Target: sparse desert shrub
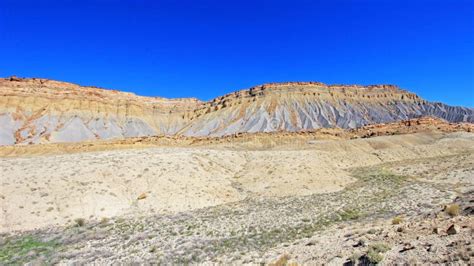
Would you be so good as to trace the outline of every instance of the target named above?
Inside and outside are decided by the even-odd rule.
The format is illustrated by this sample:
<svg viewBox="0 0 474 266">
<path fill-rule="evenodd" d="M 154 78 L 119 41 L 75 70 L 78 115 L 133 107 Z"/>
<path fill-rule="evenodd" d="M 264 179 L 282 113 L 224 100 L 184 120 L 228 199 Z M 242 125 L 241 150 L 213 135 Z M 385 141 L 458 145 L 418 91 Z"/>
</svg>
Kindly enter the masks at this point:
<svg viewBox="0 0 474 266">
<path fill-rule="evenodd" d="M 460 206 L 457 204 L 451 204 L 453 205 L 448 205 L 445 210 L 445 212 L 451 216 L 454 216 L 452 217 L 459 215 L 460 211 Z"/>
<path fill-rule="evenodd" d="M 282 266 L 287 265 L 289 259 L 290 259 L 288 255 L 286 254 L 284 254 L 275 261 L 269 264 L 269 266 Z"/>
<path fill-rule="evenodd" d="M 377 230 L 372 228 L 368 230 L 367 233 L 368 234 L 376 234 L 377 232 Z"/>
<path fill-rule="evenodd" d="M 367 259 L 368 259 L 370 263 L 376 264 L 380 263 L 383 259 L 384 258 L 383 253 L 384 253 L 391 249 L 390 248 L 389 246 L 383 243 L 377 243 L 369 246 L 368 252 L 367 255 Z"/>
<path fill-rule="evenodd" d="M 361 214 L 359 210 L 357 209 L 346 209 L 338 213 L 343 221 L 354 220 L 360 218 Z"/>
<path fill-rule="evenodd" d="M 0 265 L 22 265 L 26 263 L 25 258 L 31 259 L 37 257 L 48 257 L 58 245 L 55 241 L 44 241 L 35 237 L 30 235 L 25 236 L 13 239 L 9 239 L 0 245 Z"/>
<path fill-rule="evenodd" d="M 397 225 L 403 222 L 403 218 L 401 216 L 397 216 L 392 219 L 392 223 L 393 225 Z"/>
<path fill-rule="evenodd" d="M 361 254 L 357 252 L 355 253 L 354 253 L 348 258 L 351 263 L 353 264 L 351 265 L 356 265 L 358 263 L 359 259 L 361 256 Z"/>
<path fill-rule="evenodd" d="M 390 247 L 387 244 L 383 243 L 376 243 L 374 244 L 373 244 L 369 246 L 369 250 L 373 250 L 377 252 L 383 253 L 388 251 L 389 249 L 390 251 Z"/>
<path fill-rule="evenodd" d="M 381 262 L 383 260 L 384 256 L 382 254 L 372 251 L 374 250 L 369 250 L 367 254 L 367 259 L 368 259 L 370 263 L 377 264 Z"/>
<path fill-rule="evenodd" d="M 76 226 L 81 227 L 85 225 L 85 219 L 83 218 L 76 218 L 74 221 Z"/>
<path fill-rule="evenodd" d="M 100 224 L 105 225 L 109 223 L 110 219 L 106 217 L 103 217 L 102 219 L 101 217 Z"/>
</svg>

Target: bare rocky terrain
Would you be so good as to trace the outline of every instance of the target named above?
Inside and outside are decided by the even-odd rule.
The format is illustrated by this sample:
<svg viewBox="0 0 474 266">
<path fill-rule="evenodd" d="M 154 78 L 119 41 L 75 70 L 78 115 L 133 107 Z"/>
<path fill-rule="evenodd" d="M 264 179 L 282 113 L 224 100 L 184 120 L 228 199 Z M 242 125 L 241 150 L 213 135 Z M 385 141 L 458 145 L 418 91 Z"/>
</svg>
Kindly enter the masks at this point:
<svg viewBox="0 0 474 266">
<path fill-rule="evenodd" d="M 416 95 L 391 85 L 327 85 L 315 82 L 271 83 L 236 92 L 205 102 L 194 99 L 163 99 L 43 79 L 26 79 L 11 77 L 0 81 L 0 265 L 108 265 L 113 264 L 296 265 L 430 265 L 435 264 L 474 265 L 474 109 L 424 101 Z"/>
<path fill-rule="evenodd" d="M 28 147 L 35 151 L 35 145 L 25 147 L 21 154 L 6 152 L 0 162 L 2 172 L 0 261 L 4 264 L 20 264 L 28 262 L 50 264 L 90 263 L 99 264 L 122 263 L 168 264 L 207 263 L 232 264 L 369 264 L 383 263 L 430 264 L 446 263 L 473 264 L 474 134 L 464 130 L 432 130 L 392 135 L 390 131 L 372 129 L 360 133 L 361 137 L 344 139 L 319 135 L 301 141 L 301 135 L 292 135 L 293 145 L 287 139 L 272 137 L 275 141 L 271 146 L 262 145 L 262 139 L 255 142 L 234 140 L 234 145 L 207 140 L 205 144 L 183 147 L 155 143 L 134 148 L 129 146 L 102 150 L 51 150 L 42 154 L 27 153 Z"/>
</svg>

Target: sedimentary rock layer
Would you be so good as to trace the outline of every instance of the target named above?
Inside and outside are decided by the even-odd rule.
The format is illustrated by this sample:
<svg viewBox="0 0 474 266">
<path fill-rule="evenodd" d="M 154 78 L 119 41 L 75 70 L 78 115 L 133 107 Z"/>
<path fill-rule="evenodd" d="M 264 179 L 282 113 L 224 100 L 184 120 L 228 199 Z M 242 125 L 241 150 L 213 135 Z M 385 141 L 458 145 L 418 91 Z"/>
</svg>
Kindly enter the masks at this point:
<svg viewBox="0 0 474 266">
<path fill-rule="evenodd" d="M 474 122 L 474 108 L 454 107 L 439 103 L 428 102 L 414 94 L 390 85 L 359 86 L 355 85 L 327 85 L 316 82 L 271 83 L 236 92 L 205 102 L 192 98 L 176 99 L 169 99 L 154 97 L 142 97 L 129 93 L 84 86 L 44 79 L 24 79 L 12 77 L 0 80 L 0 145 L 57 142 L 74 142 L 88 140 L 160 135 L 209 136 L 221 136 L 240 133 L 287 131 L 292 132 L 332 127 L 355 128 L 371 124 L 384 123 L 426 116 L 438 117 L 451 122 Z"/>
<path fill-rule="evenodd" d="M 190 122 L 179 133 L 191 136 L 217 136 L 226 135 L 238 132 L 252 132 L 297 131 L 331 127 L 354 128 L 370 124 L 385 123 L 425 116 L 432 116 L 445 119 L 451 122 L 474 122 L 474 109 L 448 106 L 444 104 L 427 102 L 416 95 L 391 85 L 357 86 L 334 85 L 330 86 L 321 83 L 311 82 L 293 82 L 268 84 L 237 92 L 220 97 L 201 105 Z"/>
<path fill-rule="evenodd" d="M 17 143 L 66 142 L 100 139 L 105 139 L 166 134 L 167 135 L 174 134 L 184 126 L 183 112 L 194 110 L 201 102 L 196 99 L 173 99 L 142 97 L 129 93 L 107 90 L 91 87 L 83 87 L 73 84 L 42 79 L 11 79 L 0 79 L 0 145 L 5 145 Z"/>
</svg>

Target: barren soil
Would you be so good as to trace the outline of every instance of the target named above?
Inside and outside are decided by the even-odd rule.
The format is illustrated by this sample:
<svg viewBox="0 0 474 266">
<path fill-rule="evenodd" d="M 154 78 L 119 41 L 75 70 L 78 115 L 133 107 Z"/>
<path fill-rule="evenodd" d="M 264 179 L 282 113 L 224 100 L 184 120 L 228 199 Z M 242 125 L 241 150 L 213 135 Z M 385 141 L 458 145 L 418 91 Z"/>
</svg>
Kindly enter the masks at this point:
<svg viewBox="0 0 474 266">
<path fill-rule="evenodd" d="M 280 265 L 292 263 L 304 264 L 385 263 L 473 263 L 473 248 L 474 134 L 465 132 L 425 132 L 421 133 L 356 139 L 322 139 L 284 144 L 273 143 L 270 147 L 221 144 L 191 147 L 147 147 L 54 154 L 27 155 L 0 158 L 1 183 L 0 198 L 1 215 L 0 224 L 0 264 L 33 262 L 67 264 L 71 262 L 109 264 L 113 262 L 126 263 L 207 263 L 236 264 L 275 263 Z M 447 234 L 447 228 L 455 224 L 455 234 Z M 458 206 L 458 212 L 449 211 L 452 206 Z"/>
</svg>

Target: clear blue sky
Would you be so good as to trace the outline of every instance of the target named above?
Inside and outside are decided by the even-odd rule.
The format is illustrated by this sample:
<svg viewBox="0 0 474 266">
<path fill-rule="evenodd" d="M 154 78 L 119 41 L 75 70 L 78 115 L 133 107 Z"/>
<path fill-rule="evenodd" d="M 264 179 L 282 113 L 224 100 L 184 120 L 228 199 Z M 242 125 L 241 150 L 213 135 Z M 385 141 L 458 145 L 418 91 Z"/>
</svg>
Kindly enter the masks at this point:
<svg viewBox="0 0 474 266">
<path fill-rule="evenodd" d="M 171 97 L 197 97 L 205 100 L 236 90 L 268 82 L 291 81 L 319 81 L 327 83 L 371 84 L 384 83 L 395 84 L 414 92 L 429 100 L 474 107 L 474 1 L 382 0 L 270 1 L 198 1 L 130 1 L 99 0 L 95 1 L 44 1 L 0 0 L 0 76 L 42 77 L 135 92 L 141 95 Z"/>
</svg>

